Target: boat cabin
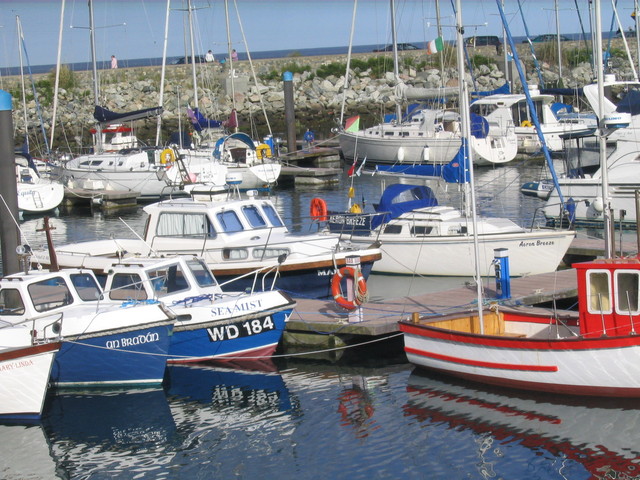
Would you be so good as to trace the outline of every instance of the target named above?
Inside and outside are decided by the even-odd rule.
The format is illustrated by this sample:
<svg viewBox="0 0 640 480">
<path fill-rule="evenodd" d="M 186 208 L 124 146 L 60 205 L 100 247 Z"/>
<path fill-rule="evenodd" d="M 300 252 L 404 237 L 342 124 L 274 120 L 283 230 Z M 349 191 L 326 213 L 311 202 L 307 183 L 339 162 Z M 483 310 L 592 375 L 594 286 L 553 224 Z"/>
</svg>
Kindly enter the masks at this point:
<svg viewBox="0 0 640 480">
<path fill-rule="evenodd" d="M 619 336 L 640 333 L 640 261 L 638 257 L 608 260 L 597 260 L 573 265 L 577 272 L 580 321 L 580 333 L 585 337 Z"/>
</svg>

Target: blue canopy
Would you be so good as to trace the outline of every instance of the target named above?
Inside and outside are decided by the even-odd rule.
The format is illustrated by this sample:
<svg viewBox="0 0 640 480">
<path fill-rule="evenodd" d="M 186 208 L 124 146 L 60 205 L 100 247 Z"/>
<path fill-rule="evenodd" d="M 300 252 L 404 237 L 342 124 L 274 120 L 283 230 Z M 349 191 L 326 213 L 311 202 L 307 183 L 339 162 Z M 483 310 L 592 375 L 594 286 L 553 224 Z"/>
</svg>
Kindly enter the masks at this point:
<svg viewBox="0 0 640 480">
<path fill-rule="evenodd" d="M 187 113 L 192 123 L 195 130 L 199 132 L 206 128 L 218 128 L 222 126 L 223 122 L 218 120 L 214 120 L 208 119 L 202 115 L 198 108 L 192 109 L 188 108 Z"/>
<path fill-rule="evenodd" d="M 640 93 L 636 90 L 630 90 L 625 96 L 617 105 L 616 111 L 623 113 L 629 113 L 633 115 L 640 113 Z"/>
<path fill-rule="evenodd" d="M 375 207 L 375 211 L 382 214 L 374 216 L 371 222 L 371 227 L 375 228 L 403 214 L 418 208 L 437 206 L 438 203 L 434 193 L 431 188 L 425 186 L 421 186 L 401 184 L 394 184 L 387 187 L 381 196 L 380 203 Z"/>
<path fill-rule="evenodd" d="M 481 97 L 493 95 L 498 94 L 510 94 L 511 92 L 509 83 L 508 82 L 499 87 L 496 89 L 488 91 L 477 91 L 471 92 L 471 95 L 475 97 Z"/>
<path fill-rule="evenodd" d="M 214 147 L 213 155 L 215 159 L 220 159 L 222 155 L 222 150 L 224 143 L 230 139 L 236 139 L 247 145 L 247 147 L 253 150 L 256 148 L 253 141 L 250 136 L 245 133 L 241 132 L 237 132 L 223 137 L 218 139 Z"/>
</svg>

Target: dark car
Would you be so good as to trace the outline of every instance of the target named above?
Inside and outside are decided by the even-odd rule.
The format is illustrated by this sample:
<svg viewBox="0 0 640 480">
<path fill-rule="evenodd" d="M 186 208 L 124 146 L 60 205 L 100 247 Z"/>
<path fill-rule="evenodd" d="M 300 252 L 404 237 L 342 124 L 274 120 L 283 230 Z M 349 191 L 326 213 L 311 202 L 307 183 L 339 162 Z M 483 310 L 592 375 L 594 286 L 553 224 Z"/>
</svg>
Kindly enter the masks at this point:
<svg viewBox="0 0 640 480">
<path fill-rule="evenodd" d="M 191 56 L 187 57 L 181 57 L 177 59 L 177 60 L 172 63 L 175 65 L 186 64 L 190 64 L 192 60 Z M 199 55 L 195 55 L 195 62 L 198 63 L 206 63 L 204 56 Z"/>
<path fill-rule="evenodd" d="M 464 40 L 465 45 L 468 47 L 491 46 L 495 46 L 497 54 L 502 52 L 502 43 L 500 39 L 496 36 L 472 36 L 474 37 L 469 37 Z"/>
<path fill-rule="evenodd" d="M 559 37 L 555 34 L 544 34 L 536 37 L 532 39 L 531 40 L 532 43 L 555 42 L 557 41 L 557 37 Z M 570 41 L 571 39 L 563 35 L 560 35 L 560 41 Z M 522 43 L 528 43 L 528 40 L 523 40 Z"/>
<path fill-rule="evenodd" d="M 419 50 L 419 47 L 409 43 L 401 43 L 397 44 L 397 51 L 414 50 Z M 373 52 L 389 52 L 393 51 L 393 45 L 391 44 L 379 49 L 374 49 Z"/>
</svg>

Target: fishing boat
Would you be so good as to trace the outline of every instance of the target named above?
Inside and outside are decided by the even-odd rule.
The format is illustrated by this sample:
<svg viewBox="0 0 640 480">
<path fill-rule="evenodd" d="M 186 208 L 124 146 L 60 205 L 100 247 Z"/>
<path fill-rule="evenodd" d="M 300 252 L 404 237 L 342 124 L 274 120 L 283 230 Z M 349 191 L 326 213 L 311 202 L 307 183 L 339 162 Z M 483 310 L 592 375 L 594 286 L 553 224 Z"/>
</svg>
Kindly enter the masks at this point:
<svg viewBox="0 0 640 480">
<path fill-rule="evenodd" d="M 439 317 L 426 317 L 417 313 L 399 323 L 405 342 L 405 351 L 410 362 L 418 366 L 469 380 L 506 387 L 576 395 L 623 397 L 640 397 L 640 338 L 637 334 L 640 309 L 638 294 L 640 282 L 640 258 L 614 258 L 611 240 L 611 210 L 607 208 L 605 233 L 606 258 L 574 265 L 578 286 L 578 311 L 562 311 L 529 307 L 511 307 L 498 304 L 485 306 L 478 285 L 478 304 L 472 309 Z M 596 38 L 601 38 L 600 1 L 595 1 L 595 9 L 597 21 Z M 601 182 L 603 198 L 607 198 L 607 182 Z M 597 47 L 598 65 L 602 66 L 602 51 Z M 601 151 L 602 167 L 606 169 L 606 155 Z M 597 79 L 602 82 L 601 67 Z M 504 11 L 499 7 L 505 25 Z M 603 119 L 602 109 L 597 113 Z"/>
<path fill-rule="evenodd" d="M 25 271 L 0 278 L 0 320 L 5 324 L 29 332 L 34 343 L 62 340 L 51 371 L 50 381 L 56 386 L 139 384 L 158 384 L 162 382 L 175 315 L 159 302 L 110 302 L 102 300 L 103 293 L 97 279 L 91 271 L 83 269 L 28 270 L 30 249 L 23 245 Z M 3 345 L 10 347 L 24 345 L 23 339 L 8 339 Z"/>
<path fill-rule="evenodd" d="M 144 210 L 148 217 L 144 233 L 136 238 L 106 239 L 56 246 L 57 263 L 65 267 L 85 267 L 103 273 L 115 260 L 184 254 L 202 256 L 218 281 L 234 291 L 279 289 L 295 296 L 314 298 L 331 298 L 331 280 L 336 271 L 346 265 L 348 258 L 357 257 L 364 279 L 368 276 L 374 263 L 381 259 L 381 251 L 375 246 L 361 247 L 334 235 L 316 233 L 302 234 L 290 232 L 278 212 L 276 206 L 268 196 L 261 196 L 255 191 L 233 193 L 233 189 L 222 190 L 215 188 L 210 196 L 201 189 L 190 198 L 172 199 L 144 206 Z M 38 252 L 39 261 L 44 265 L 48 265 L 49 253 Z"/>
<path fill-rule="evenodd" d="M 277 347 L 295 303 L 289 296 L 277 290 L 258 292 L 224 292 L 211 273 L 204 261 L 197 257 L 176 256 L 165 259 L 137 259 L 115 263 L 108 269 L 105 287 L 106 296 L 112 301 L 131 301 L 142 302 L 152 299 L 164 302 L 177 316 L 167 358 L 168 363 L 187 363 L 228 359 L 233 361 L 244 358 L 269 358 Z"/>
<path fill-rule="evenodd" d="M 329 232 L 341 234 L 357 245 L 366 246 L 378 241 L 383 257 L 373 265 L 373 273 L 413 275 L 456 276 L 472 277 L 474 273 L 474 236 L 476 231 L 480 248 L 479 260 L 483 277 L 494 275 L 495 249 L 508 249 L 511 276 L 524 276 L 555 271 L 561 263 L 575 235 L 575 231 L 544 228 L 525 229 L 507 218 L 491 217 L 480 217 L 474 226 L 470 215 L 450 206 L 440 205 L 432 188 L 424 185 L 394 184 L 387 186 L 375 206 L 375 213 L 330 213 L 327 224 Z"/>
<path fill-rule="evenodd" d="M 1 327 L 0 332 L 0 343 L 3 347 L 0 351 L 0 419 L 4 421 L 33 421 L 41 417 L 49 383 L 50 375 L 55 356 L 60 348 L 60 342 L 48 342 L 32 345 L 30 332 L 26 329 L 13 327 Z M 13 336 L 15 332 L 26 342 L 26 346 L 10 348 L 6 348 L 7 335 Z"/>
</svg>

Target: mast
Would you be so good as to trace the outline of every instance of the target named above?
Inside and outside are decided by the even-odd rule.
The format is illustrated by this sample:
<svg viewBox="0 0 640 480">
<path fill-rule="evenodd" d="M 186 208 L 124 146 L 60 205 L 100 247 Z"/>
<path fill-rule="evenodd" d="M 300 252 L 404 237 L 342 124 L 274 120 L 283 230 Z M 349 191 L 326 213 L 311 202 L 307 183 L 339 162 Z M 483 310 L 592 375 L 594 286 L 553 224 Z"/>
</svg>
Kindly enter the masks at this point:
<svg viewBox="0 0 640 480">
<path fill-rule="evenodd" d="M 50 141 L 51 148 L 53 148 L 55 131 L 55 127 L 57 114 L 59 83 L 61 63 L 62 40 L 63 36 L 65 4 L 67 0 L 62 0 L 59 26 L 58 47 L 56 66 L 56 72 L 54 90 L 53 105 L 51 126 Z"/>
<path fill-rule="evenodd" d="M 168 40 L 170 5 L 170 0 L 167 0 L 166 7 L 163 52 L 161 74 L 161 78 L 159 98 L 159 106 L 163 107 L 164 90 L 166 67 L 166 63 Z M 161 115 L 158 115 L 157 121 L 156 140 L 155 144 L 157 146 L 161 144 L 161 128 L 162 122 Z"/>
<path fill-rule="evenodd" d="M 391 14 L 391 22 L 392 42 L 393 48 L 394 70 L 394 77 L 397 86 L 400 80 L 399 77 L 399 64 L 398 60 L 397 37 L 396 29 L 395 10 L 395 4 L 394 0 L 390 0 Z M 398 122 L 402 122 L 402 111 L 400 103 L 396 103 L 396 118 Z"/>
<path fill-rule="evenodd" d="M 94 102 L 96 106 L 100 105 L 97 68 L 95 41 L 95 30 L 93 10 L 93 4 L 92 0 L 89 0 L 88 4 L 89 8 L 90 38 L 92 62 L 92 66 L 94 86 Z M 99 122 L 96 135 L 97 143 L 97 153 L 102 153 L 103 148 L 102 135 L 102 126 Z"/>
<path fill-rule="evenodd" d="M 192 70 L 192 76 L 194 88 L 194 106 L 197 110 L 199 106 L 196 72 L 195 54 L 194 39 L 193 27 L 192 10 L 191 0 L 188 0 L 188 19 L 189 23 L 190 45 L 191 50 Z"/>
<path fill-rule="evenodd" d="M 605 254 L 608 259 L 613 258 L 614 251 L 612 239 L 612 216 L 611 201 L 608 189 L 608 166 L 606 150 L 606 140 L 604 120 L 604 83 L 602 44 L 602 33 L 600 0 L 595 0 L 594 5 L 595 31 L 595 37 L 596 41 L 595 46 L 597 73 L 598 95 L 598 131 L 600 162 L 603 209 L 603 223 L 605 242 Z"/>
<path fill-rule="evenodd" d="M 558 4 L 558 0 L 555 0 L 555 15 L 556 25 L 557 47 L 558 62 L 559 72 L 559 76 L 561 83 L 563 78 L 562 69 L 562 54 L 560 34 L 559 8 Z"/>
<path fill-rule="evenodd" d="M 474 254 L 475 271 L 478 303 L 478 312 L 480 328 L 480 333 L 484 335 L 484 330 L 482 304 L 482 280 L 479 262 L 480 257 L 479 252 L 477 218 L 476 205 L 473 160 L 473 152 L 468 143 L 470 136 L 468 91 L 465 79 L 463 34 L 464 36 L 464 28 L 462 24 L 461 4 L 461 0 L 456 0 L 456 42 L 457 64 L 460 91 L 459 96 L 459 104 L 461 124 L 462 142 L 463 153 L 467 158 L 470 182 L 469 180 L 467 191 L 464 196 L 469 195 L 471 209 L 473 230 Z"/>
</svg>

